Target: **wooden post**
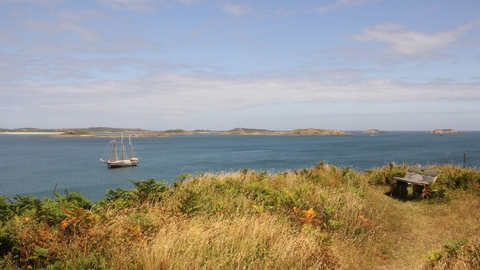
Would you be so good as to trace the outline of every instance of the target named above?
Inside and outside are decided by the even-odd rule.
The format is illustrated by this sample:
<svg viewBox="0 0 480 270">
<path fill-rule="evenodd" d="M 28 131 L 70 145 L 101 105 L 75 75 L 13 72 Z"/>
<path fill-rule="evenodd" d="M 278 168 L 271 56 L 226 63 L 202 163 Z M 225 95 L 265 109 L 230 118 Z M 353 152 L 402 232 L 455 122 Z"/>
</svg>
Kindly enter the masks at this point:
<svg viewBox="0 0 480 270">
<path fill-rule="evenodd" d="M 57 183 L 56 183 L 52 192 L 52 198 L 54 198 L 57 186 Z"/>
<path fill-rule="evenodd" d="M 408 189 L 407 191 L 408 186 L 408 183 L 401 181 L 397 181 L 394 187 L 392 194 L 395 197 L 402 198 L 406 198 L 408 194 Z"/>
</svg>

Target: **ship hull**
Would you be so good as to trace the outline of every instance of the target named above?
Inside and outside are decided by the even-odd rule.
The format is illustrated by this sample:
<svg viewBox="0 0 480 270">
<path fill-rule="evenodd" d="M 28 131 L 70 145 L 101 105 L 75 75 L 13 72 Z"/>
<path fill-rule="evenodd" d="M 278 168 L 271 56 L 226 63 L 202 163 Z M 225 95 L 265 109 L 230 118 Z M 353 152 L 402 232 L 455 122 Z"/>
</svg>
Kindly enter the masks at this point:
<svg viewBox="0 0 480 270">
<path fill-rule="evenodd" d="M 133 158 L 129 160 L 122 160 L 112 161 L 108 161 L 107 164 L 108 168 L 115 168 L 128 167 L 137 166 L 137 165 L 139 162 L 138 158 Z"/>
</svg>

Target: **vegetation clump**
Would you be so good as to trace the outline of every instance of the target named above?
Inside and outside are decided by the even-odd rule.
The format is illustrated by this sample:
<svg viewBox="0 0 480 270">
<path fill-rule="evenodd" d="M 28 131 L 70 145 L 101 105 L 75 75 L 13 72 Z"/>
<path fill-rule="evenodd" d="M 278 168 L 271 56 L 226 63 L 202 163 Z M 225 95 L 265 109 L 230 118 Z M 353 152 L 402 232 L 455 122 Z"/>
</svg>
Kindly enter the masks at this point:
<svg viewBox="0 0 480 270">
<path fill-rule="evenodd" d="M 161 132 L 160 133 L 160 134 L 167 135 L 193 135 L 193 133 L 192 132 L 186 131 L 182 129 L 171 129 L 173 130 L 168 130 Z"/>
<path fill-rule="evenodd" d="M 368 129 L 370 130 L 366 130 L 359 133 L 366 134 L 382 134 L 389 133 L 385 131 L 381 131 L 377 129 Z"/>
<path fill-rule="evenodd" d="M 305 136 L 352 136 L 352 134 L 339 130 L 316 129 L 313 128 L 310 128 L 306 129 L 296 129 L 290 132 L 290 135 Z"/>
<path fill-rule="evenodd" d="M 429 133 L 434 134 L 463 134 L 467 132 L 458 131 L 453 129 L 452 129 L 436 129 L 432 131 Z"/>
<path fill-rule="evenodd" d="M 220 135 L 228 135 L 251 136 L 352 136 L 352 134 L 339 130 L 316 129 L 314 128 L 300 129 L 296 129 L 292 131 L 276 131 L 260 129 L 236 128 L 234 129 L 220 133 Z"/>
<path fill-rule="evenodd" d="M 478 267 L 480 219 L 480 172 L 450 165 L 436 166 L 442 173 L 437 185 L 447 199 L 443 200 L 410 196 L 404 201 L 387 195 L 394 184 L 393 177 L 406 173 L 408 165 L 389 164 L 384 167 L 361 172 L 320 162 L 314 167 L 277 173 L 247 169 L 226 173 L 181 174 L 172 185 L 154 179 L 131 181 L 134 186 L 131 190 L 117 189 L 107 191 L 105 198 L 93 203 L 80 194 L 66 191 L 64 196 L 55 192 L 54 197 L 41 200 L 27 196 L 17 196 L 11 200 L 0 196 L 0 268 L 9 269 L 259 269 L 370 269 L 374 268 L 437 269 L 448 269 L 467 265 L 466 270 Z"/>
<path fill-rule="evenodd" d="M 276 131 L 272 131 L 264 129 L 241 128 L 235 128 L 228 131 L 222 132 L 221 135 L 276 135 L 280 132 Z"/>
<path fill-rule="evenodd" d="M 93 136 L 93 134 L 85 130 L 79 129 L 77 130 L 67 130 L 60 134 L 58 135 L 61 136 Z"/>
</svg>

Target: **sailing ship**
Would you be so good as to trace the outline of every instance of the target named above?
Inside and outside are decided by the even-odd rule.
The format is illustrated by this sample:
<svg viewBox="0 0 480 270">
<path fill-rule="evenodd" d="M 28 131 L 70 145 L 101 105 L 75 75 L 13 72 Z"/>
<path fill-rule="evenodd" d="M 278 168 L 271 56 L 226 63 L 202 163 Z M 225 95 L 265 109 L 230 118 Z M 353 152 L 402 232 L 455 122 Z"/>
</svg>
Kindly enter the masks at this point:
<svg viewBox="0 0 480 270">
<path fill-rule="evenodd" d="M 130 135 L 128 141 L 128 158 L 126 155 L 125 147 L 123 138 L 123 134 L 122 132 L 120 143 L 121 144 L 120 148 L 121 154 L 120 159 L 117 152 L 117 141 L 115 137 L 111 139 L 109 146 L 100 160 L 100 162 L 107 163 L 108 168 L 112 168 L 127 167 L 136 166 L 139 162 L 139 158 L 135 157 L 134 156 Z M 110 153 L 110 157 L 105 162 L 104 158 Z"/>
</svg>

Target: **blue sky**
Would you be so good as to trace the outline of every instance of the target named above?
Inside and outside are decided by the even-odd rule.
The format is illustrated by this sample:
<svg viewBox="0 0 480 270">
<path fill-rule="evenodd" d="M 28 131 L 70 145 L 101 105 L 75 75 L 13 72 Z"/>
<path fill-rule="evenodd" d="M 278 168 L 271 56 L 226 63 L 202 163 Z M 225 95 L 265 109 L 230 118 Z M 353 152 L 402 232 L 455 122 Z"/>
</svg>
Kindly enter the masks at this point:
<svg viewBox="0 0 480 270">
<path fill-rule="evenodd" d="M 460 130 L 480 130 L 480 1 L 378 0 L 271 1 L 175 0 L 107 0 L 87 1 L 37 0 L 0 0 L 0 127 L 11 128 L 27 127 L 64 128 L 105 126 L 114 127 L 131 127 L 159 130 L 178 128 L 189 130 L 200 129 L 226 130 L 238 127 L 290 130 L 298 128 L 317 128 L 351 130 L 379 129 L 384 130 L 430 130 L 438 128 L 452 128 Z"/>
</svg>

